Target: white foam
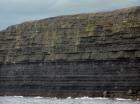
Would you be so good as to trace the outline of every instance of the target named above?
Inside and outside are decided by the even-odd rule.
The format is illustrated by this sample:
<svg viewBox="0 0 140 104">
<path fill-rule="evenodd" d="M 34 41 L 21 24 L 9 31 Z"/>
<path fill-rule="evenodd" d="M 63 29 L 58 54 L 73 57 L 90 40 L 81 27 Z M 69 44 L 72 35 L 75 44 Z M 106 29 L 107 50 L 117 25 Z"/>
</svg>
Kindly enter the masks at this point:
<svg viewBox="0 0 140 104">
<path fill-rule="evenodd" d="M 67 97 L 66 99 L 73 99 L 71 97 Z"/>
<path fill-rule="evenodd" d="M 103 100 L 108 99 L 110 98 L 100 97 L 95 97 L 92 99 Z"/>
<path fill-rule="evenodd" d="M 36 96 L 38 97 L 33 97 L 39 99 L 44 98 L 40 96 Z"/>
<path fill-rule="evenodd" d="M 132 100 L 133 99 L 129 99 L 119 98 L 115 98 L 115 100 L 122 101 L 128 100 Z"/>
<path fill-rule="evenodd" d="M 19 98 L 23 98 L 23 96 L 15 96 L 13 97 Z"/>
<path fill-rule="evenodd" d="M 16 98 L 19 97 L 23 97 L 21 96 L 12 96 L 2 97 L 1 95 L 0 100 L 0 104 L 34 104 L 32 103 L 41 104 L 140 104 L 140 101 L 134 100 L 128 101 L 126 101 L 130 99 L 128 99 L 118 98 L 114 99 L 99 97 L 93 98 L 89 97 L 85 97 L 73 98 L 69 97 L 65 99 L 54 98 L 48 97 L 43 97 L 43 99 L 37 99 L 42 97 L 39 96 L 35 97 L 30 97 Z M 125 100 L 123 101 L 117 101 L 119 100 Z"/>
<path fill-rule="evenodd" d="M 85 96 L 86 97 L 79 97 L 74 99 L 87 99 L 88 100 L 93 99 L 93 98 Z"/>
</svg>

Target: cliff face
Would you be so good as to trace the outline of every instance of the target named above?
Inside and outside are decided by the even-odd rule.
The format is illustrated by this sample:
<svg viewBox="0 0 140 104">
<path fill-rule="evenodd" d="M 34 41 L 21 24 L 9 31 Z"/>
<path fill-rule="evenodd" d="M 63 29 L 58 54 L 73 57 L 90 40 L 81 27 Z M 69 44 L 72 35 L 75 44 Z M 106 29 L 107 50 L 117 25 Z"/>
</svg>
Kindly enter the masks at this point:
<svg viewBox="0 0 140 104">
<path fill-rule="evenodd" d="M 72 95 L 72 90 L 74 94 L 94 96 L 101 96 L 103 92 L 103 94 L 107 93 L 113 96 L 112 93 L 119 96 L 119 93 L 126 95 L 140 96 L 140 7 L 136 7 L 132 8 L 124 9 L 110 12 L 106 12 L 90 14 L 84 14 L 65 16 L 50 18 L 42 20 L 27 22 L 20 24 L 12 26 L 0 32 L 0 89 L 1 95 L 5 94 L 9 94 L 14 95 L 14 94 L 25 95 L 52 95 L 67 96 L 66 92 Z"/>
</svg>

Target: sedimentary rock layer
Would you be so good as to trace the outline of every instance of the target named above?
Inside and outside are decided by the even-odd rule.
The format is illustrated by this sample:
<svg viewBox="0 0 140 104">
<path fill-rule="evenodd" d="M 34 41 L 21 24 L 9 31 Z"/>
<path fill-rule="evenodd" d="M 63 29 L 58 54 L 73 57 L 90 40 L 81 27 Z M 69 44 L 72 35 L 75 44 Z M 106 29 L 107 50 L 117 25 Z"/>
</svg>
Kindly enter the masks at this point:
<svg viewBox="0 0 140 104">
<path fill-rule="evenodd" d="M 15 95 L 13 94 L 26 95 L 46 95 L 50 96 L 53 95 L 66 96 L 73 95 L 72 92 L 78 96 L 82 95 L 97 96 L 107 95 L 112 96 L 130 96 L 128 95 L 140 97 L 140 7 L 128 8 L 109 12 L 105 12 L 64 16 L 55 17 L 36 21 L 31 21 L 16 25 L 8 27 L 7 29 L 0 32 L 0 95 L 8 94 Z"/>
</svg>

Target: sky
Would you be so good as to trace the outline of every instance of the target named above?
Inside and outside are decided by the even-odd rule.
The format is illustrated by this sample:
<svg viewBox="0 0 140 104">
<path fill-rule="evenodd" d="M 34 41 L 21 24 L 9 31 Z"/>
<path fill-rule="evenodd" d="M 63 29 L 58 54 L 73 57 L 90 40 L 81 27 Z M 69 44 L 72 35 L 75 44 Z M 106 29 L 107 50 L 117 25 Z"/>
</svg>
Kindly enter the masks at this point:
<svg viewBox="0 0 140 104">
<path fill-rule="evenodd" d="M 108 11 L 116 9 L 129 7 L 136 6 L 140 6 L 140 0 L 0 0 L 0 30 L 3 29 L 4 29 L 9 26 L 12 25 L 24 22 L 25 21 L 40 19 L 57 16 L 62 15 L 74 14 L 78 13 L 89 13 L 103 11 Z"/>
</svg>

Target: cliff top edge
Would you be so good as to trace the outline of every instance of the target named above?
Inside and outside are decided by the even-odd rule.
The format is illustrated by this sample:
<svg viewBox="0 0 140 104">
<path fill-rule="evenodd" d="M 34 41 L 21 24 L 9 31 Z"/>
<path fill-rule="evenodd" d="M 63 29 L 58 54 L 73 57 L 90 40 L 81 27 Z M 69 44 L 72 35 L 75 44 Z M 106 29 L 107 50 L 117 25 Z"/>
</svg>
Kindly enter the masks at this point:
<svg viewBox="0 0 140 104">
<path fill-rule="evenodd" d="M 132 6 L 134 7 L 130 7 L 119 9 L 108 11 L 95 12 L 91 13 L 83 13 L 77 14 L 63 15 L 59 16 L 51 17 L 46 18 L 37 20 L 33 20 L 22 22 L 18 24 L 12 25 L 7 27 L 6 29 L 0 30 L 0 32 L 4 31 L 12 27 L 13 27 L 24 24 L 29 24 L 27 23 L 32 24 L 37 23 L 49 20 L 54 20 L 58 19 L 61 20 L 74 18 L 78 19 L 83 16 L 106 16 L 113 15 L 124 14 L 128 14 L 132 12 L 139 12 L 140 10 L 140 6 Z"/>
</svg>

